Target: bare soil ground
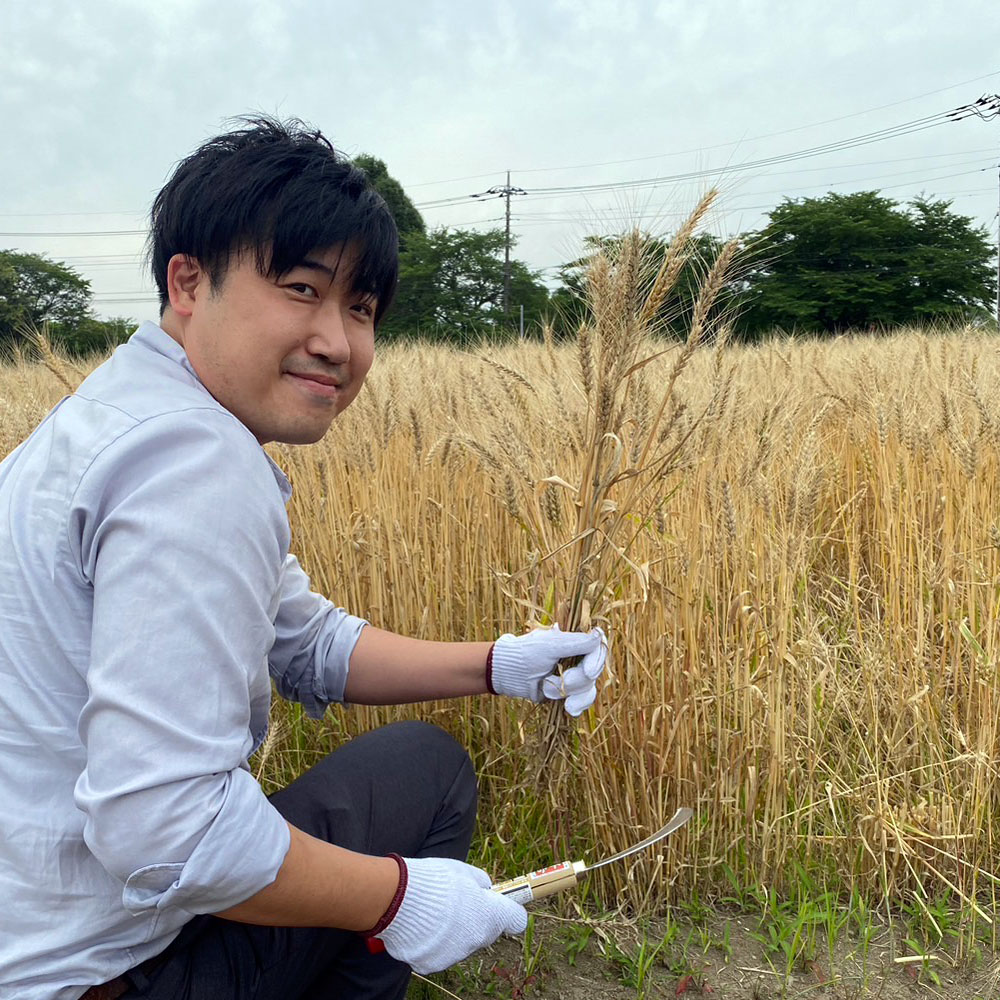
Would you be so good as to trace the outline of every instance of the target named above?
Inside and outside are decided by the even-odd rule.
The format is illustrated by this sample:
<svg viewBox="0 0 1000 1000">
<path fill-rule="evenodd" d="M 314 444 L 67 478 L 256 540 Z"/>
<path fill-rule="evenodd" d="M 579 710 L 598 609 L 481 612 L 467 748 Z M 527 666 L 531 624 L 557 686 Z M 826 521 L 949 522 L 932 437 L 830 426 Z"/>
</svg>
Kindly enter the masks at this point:
<svg viewBox="0 0 1000 1000">
<path fill-rule="evenodd" d="M 866 942 L 844 930 L 831 951 L 825 940 L 798 958 L 788 969 L 784 952 L 766 949 L 755 916 L 713 913 L 696 925 L 676 925 L 664 944 L 661 928 L 647 927 L 643 951 L 643 934 L 626 925 L 585 925 L 543 916 L 536 918 L 533 938 L 528 942 L 506 938 L 450 971 L 423 980 L 415 978 L 407 1000 L 441 1000 L 445 998 L 517 1000 L 637 1000 L 682 997 L 686 1000 L 707 997 L 717 1000 L 875 1000 L 908 1000 L 937 997 L 959 1000 L 1000 1000 L 1000 957 L 984 952 L 960 963 L 939 951 L 931 962 L 898 962 L 905 954 L 892 930 L 880 928 Z"/>
</svg>

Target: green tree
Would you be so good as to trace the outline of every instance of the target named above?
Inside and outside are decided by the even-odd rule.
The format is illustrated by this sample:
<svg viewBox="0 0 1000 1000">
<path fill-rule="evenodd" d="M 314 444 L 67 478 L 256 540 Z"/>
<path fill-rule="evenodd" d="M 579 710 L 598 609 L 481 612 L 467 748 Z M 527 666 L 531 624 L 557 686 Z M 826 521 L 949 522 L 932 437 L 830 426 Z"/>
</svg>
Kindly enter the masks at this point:
<svg viewBox="0 0 1000 1000">
<path fill-rule="evenodd" d="M 785 201 L 770 213 L 768 225 L 758 234 L 747 234 L 753 249 L 746 275 L 745 296 L 740 328 L 749 338 L 775 328 L 813 332 L 835 332 L 853 328 L 888 327 L 939 319 L 967 321 L 984 316 L 995 291 L 996 279 L 990 261 L 994 253 L 984 229 L 974 227 L 971 219 L 951 212 L 949 202 L 917 198 L 907 208 L 872 191 Z"/>
<path fill-rule="evenodd" d="M 133 320 L 123 317 L 115 317 L 108 319 L 100 319 L 93 316 L 86 316 L 71 333 L 54 331 L 52 339 L 70 353 L 79 356 L 98 353 L 105 354 L 111 349 L 127 340 L 135 330 L 137 325 Z"/>
<path fill-rule="evenodd" d="M 25 329 L 48 324 L 54 336 L 64 337 L 73 333 L 80 323 L 90 316 L 91 291 L 89 282 L 70 268 L 44 256 L 7 250 L 0 252 L 0 342 L 15 342 L 21 339 Z"/>
<path fill-rule="evenodd" d="M 401 249 L 405 247 L 410 236 L 416 234 L 423 235 L 426 231 L 426 225 L 420 213 L 397 180 L 390 175 L 385 162 L 369 154 L 362 154 L 354 158 L 354 164 L 364 171 L 372 185 L 385 200 L 395 221 L 399 232 Z"/>
<path fill-rule="evenodd" d="M 379 327 L 380 336 L 392 338 L 411 334 L 460 341 L 504 327 L 517 328 L 523 305 L 526 325 L 543 320 L 550 293 L 538 276 L 519 261 L 511 261 L 510 286 L 510 317 L 503 316 L 502 304 L 504 281 L 504 234 L 498 230 L 480 232 L 440 228 L 428 232 L 423 217 L 383 161 L 366 153 L 353 158 L 388 204 L 400 233 L 400 278 L 394 305 Z"/>
<path fill-rule="evenodd" d="M 423 234 L 412 234 L 400 254 L 400 280 L 394 305 L 380 327 L 380 333 L 388 337 L 411 334 L 461 342 L 481 334 L 518 324 L 519 306 L 524 305 L 526 325 L 542 320 L 548 301 L 548 292 L 536 274 L 519 261 L 511 261 L 511 315 L 505 318 L 502 306 L 504 279 L 504 233 L 500 229 L 482 232 L 442 228 Z"/>
<path fill-rule="evenodd" d="M 127 339 L 135 327 L 133 321 L 120 317 L 104 320 L 92 314 L 90 283 L 68 266 L 41 255 L 0 250 L 0 347 L 20 343 L 32 330 L 45 331 L 54 344 L 75 355 L 103 352 Z"/>
<path fill-rule="evenodd" d="M 911 214 L 923 239 L 915 245 L 913 255 L 912 309 L 918 320 L 957 319 L 976 318 L 983 310 L 990 311 L 996 293 L 997 273 L 990 258 L 996 255 L 984 228 L 973 226 L 971 218 L 950 212 L 950 202 L 919 197 L 911 202 Z"/>
</svg>

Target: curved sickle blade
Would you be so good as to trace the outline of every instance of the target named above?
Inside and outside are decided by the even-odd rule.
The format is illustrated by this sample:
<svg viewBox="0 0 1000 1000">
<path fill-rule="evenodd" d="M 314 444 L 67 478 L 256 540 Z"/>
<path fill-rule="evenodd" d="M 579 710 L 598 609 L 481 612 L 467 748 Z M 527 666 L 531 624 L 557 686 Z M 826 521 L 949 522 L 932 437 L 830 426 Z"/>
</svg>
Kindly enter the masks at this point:
<svg viewBox="0 0 1000 1000">
<path fill-rule="evenodd" d="M 622 859 L 640 851 L 654 844 L 668 836 L 687 823 L 693 815 L 693 810 L 687 807 L 683 807 L 678 809 L 664 827 L 635 845 L 614 855 L 586 867 L 588 872 L 611 863 Z"/>
</svg>

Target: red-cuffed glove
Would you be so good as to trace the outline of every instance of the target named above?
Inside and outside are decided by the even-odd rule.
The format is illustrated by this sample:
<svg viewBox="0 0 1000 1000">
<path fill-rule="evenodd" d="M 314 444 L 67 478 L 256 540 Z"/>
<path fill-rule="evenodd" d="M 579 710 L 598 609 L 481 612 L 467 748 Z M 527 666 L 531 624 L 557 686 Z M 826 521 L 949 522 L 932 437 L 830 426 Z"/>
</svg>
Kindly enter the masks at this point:
<svg viewBox="0 0 1000 1000">
<path fill-rule="evenodd" d="M 527 924 L 527 912 L 522 905 L 491 889 L 491 878 L 485 871 L 457 860 L 444 858 L 405 859 L 394 855 L 400 866 L 400 886 L 393 904 L 368 936 L 380 938 L 391 956 L 410 965 L 415 971 L 423 975 L 445 969 L 492 943 L 501 935 L 523 933 Z"/>
</svg>

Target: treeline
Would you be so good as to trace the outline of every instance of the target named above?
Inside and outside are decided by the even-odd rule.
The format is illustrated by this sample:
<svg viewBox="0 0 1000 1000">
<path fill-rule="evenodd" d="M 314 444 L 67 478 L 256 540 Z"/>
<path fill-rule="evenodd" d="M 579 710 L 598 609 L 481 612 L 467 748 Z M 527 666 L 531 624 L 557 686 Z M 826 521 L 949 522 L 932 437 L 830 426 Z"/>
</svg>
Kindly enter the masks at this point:
<svg viewBox="0 0 1000 1000">
<path fill-rule="evenodd" d="M 785 200 L 770 213 L 763 229 L 739 234 L 744 252 L 717 301 L 738 337 L 750 341 L 777 329 L 790 333 L 820 334 L 928 323 L 990 323 L 997 284 L 995 249 L 985 229 L 953 211 L 949 201 L 918 197 L 905 205 L 872 191 Z M 400 232 L 400 278 L 396 302 L 378 330 L 383 340 L 414 336 L 465 343 L 484 335 L 502 335 L 518 330 L 522 309 L 528 335 L 538 335 L 543 323 L 551 324 L 557 336 L 572 335 L 587 315 L 582 290 L 590 254 L 613 245 L 619 237 L 603 235 L 586 238 L 582 256 L 562 266 L 554 289 L 519 259 L 510 262 L 508 310 L 504 311 L 505 241 L 503 230 L 428 229 L 423 217 L 381 160 L 365 155 L 356 159 L 389 205 Z M 0 250 L 0 345 L 18 342 L 30 328 L 46 324 L 53 339 L 75 354 L 103 349 L 128 337 L 134 324 L 124 319 L 101 320 L 93 313 L 90 283 L 66 265 L 35 255 Z M 692 254 L 657 320 L 664 332 L 683 329 L 703 277 L 723 242 L 703 232 L 696 239 Z M 652 243 L 654 251 L 665 251 L 668 239 Z"/>
<path fill-rule="evenodd" d="M 69 352 L 80 355 L 107 350 L 109 346 L 122 342 L 133 332 L 136 324 L 128 318 L 101 319 L 94 314 L 90 283 L 72 268 L 41 255 L 0 250 L 0 356 L 12 346 L 20 344 L 35 331 L 44 328 L 51 338 Z"/>
<path fill-rule="evenodd" d="M 744 253 L 716 302 L 732 321 L 735 336 L 751 341 L 776 329 L 809 334 L 835 333 L 850 329 L 882 329 L 906 324 L 989 322 L 997 285 L 994 248 L 985 229 L 951 210 L 951 202 L 921 197 L 903 205 L 874 191 L 785 200 L 770 213 L 764 229 L 739 234 Z M 615 243 L 617 236 L 591 236 L 584 241 L 584 255 L 560 268 L 558 286 L 550 291 L 539 274 L 518 261 L 512 261 L 509 313 L 502 312 L 504 232 L 474 232 L 441 228 L 428 232 L 419 212 L 380 160 L 364 156 L 358 160 L 386 199 L 397 220 L 402 239 L 399 297 L 385 329 L 401 335 L 417 334 L 462 340 L 468 333 L 510 329 L 518 323 L 521 305 L 530 328 L 549 321 L 558 335 L 573 334 L 586 313 L 582 290 L 590 254 Z M 705 274 L 725 241 L 708 234 L 698 235 L 689 260 L 658 316 L 662 330 L 683 329 Z M 653 246 L 665 253 L 668 238 Z"/>
</svg>

